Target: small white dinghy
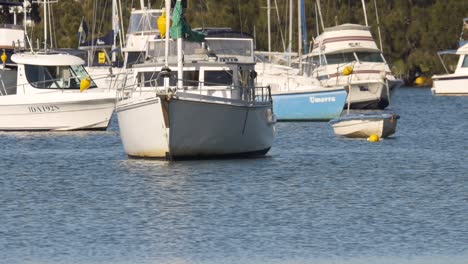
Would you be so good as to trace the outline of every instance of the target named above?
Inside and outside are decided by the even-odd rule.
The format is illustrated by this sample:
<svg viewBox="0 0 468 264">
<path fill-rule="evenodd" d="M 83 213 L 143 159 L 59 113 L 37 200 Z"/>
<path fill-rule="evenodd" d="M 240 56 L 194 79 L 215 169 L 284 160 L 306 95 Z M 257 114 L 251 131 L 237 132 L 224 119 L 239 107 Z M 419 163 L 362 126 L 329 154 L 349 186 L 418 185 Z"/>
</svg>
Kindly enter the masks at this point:
<svg viewBox="0 0 468 264">
<path fill-rule="evenodd" d="M 353 138 L 364 138 L 373 139 L 370 141 L 378 141 L 379 138 L 385 138 L 395 133 L 396 129 L 397 121 L 399 119 L 399 115 L 392 113 L 378 113 L 366 114 L 362 113 L 356 114 L 350 114 L 350 100 L 348 100 L 348 107 L 346 115 L 333 119 L 329 122 L 333 127 L 335 134 L 342 136 Z M 350 83 L 353 72 L 353 66 L 349 66 L 344 69 L 343 75 L 350 77 L 348 83 Z M 390 100 L 390 93 L 387 80 L 382 80 L 387 89 L 388 97 Z M 348 98 L 351 97 L 351 88 L 348 84 Z"/>
<path fill-rule="evenodd" d="M 380 138 L 385 138 L 395 133 L 396 129 L 397 121 L 399 119 L 399 115 L 395 114 L 385 113 L 383 114 L 364 114 L 348 115 L 337 118 L 330 121 L 330 123 L 334 130 L 335 134 L 347 137 L 354 138 L 368 138 L 372 135 L 376 135 Z"/>
</svg>

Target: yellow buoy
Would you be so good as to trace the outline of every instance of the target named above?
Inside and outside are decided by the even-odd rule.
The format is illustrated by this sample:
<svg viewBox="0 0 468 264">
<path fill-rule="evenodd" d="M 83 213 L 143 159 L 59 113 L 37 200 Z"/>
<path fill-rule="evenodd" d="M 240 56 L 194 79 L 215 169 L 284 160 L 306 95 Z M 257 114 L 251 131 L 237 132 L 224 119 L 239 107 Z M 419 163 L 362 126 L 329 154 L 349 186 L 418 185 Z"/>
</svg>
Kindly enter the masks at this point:
<svg viewBox="0 0 468 264">
<path fill-rule="evenodd" d="M 3 50 L 3 54 L 1 55 L 1 59 L 3 63 L 4 66 L 6 62 L 8 57 L 5 51 L 6 50 Z"/>
<path fill-rule="evenodd" d="M 82 80 L 81 79 L 80 86 L 80 92 L 82 92 L 89 88 L 91 85 L 91 79 L 88 75 L 87 77 Z"/>
<path fill-rule="evenodd" d="M 161 38 L 164 38 L 166 34 L 166 13 L 167 12 L 163 11 L 161 16 L 158 18 L 157 22 L 160 33 Z M 170 24 L 172 25 L 172 20 Z"/>
<path fill-rule="evenodd" d="M 420 76 L 415 79 L 414 84 L 416 86 L 425 86 L 429 84 L 430 79 L 428 77 L 422 76 Z"/>
<path fill-rule="evenodd" d="M 378 135 L 374 134 L 372 134 L 368 139 L 368 141 L 373 142 L 377 142 L 381 139 L 380 138 Z"/>
<path fill-rule="evenodd" d="M 351 66 L 347 66 L 343 69 L 343 73 L 346 77 L 347 76 L 353 73 L 353 67 Z"/>
</svg>

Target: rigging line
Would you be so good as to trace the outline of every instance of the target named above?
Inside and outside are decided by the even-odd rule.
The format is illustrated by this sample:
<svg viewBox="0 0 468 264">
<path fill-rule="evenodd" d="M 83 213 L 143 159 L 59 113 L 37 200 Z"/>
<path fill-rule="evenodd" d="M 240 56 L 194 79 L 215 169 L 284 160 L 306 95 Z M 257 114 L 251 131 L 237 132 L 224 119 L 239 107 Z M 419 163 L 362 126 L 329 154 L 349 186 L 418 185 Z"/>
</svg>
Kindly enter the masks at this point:
<svg viewBox="0 0 468 264">
<path fill-rule="evenodd" d="M 54 48 L 52 47 L 58 48 L 57 41 L 55 22 L 54 9 L 54 8 L 50 6 L 50 3 L 49 5 L 49 9 L 50 9 L 49 13 L 50 15 L 49 20 L 51 24 L 50 28 L 51 44 L 51 48 Z"/>
<path fill-rule="evenodd" d="M 122 10 L 122 4 L 121 0 L 118 0 L 118 4 L 120 12 L 119 11 L 120 19 L 119 17 L 120 23 L 120 30 L 119 34 L 120 42 L 121 49 L 120 50 L 121 55 L 123 56 L 123 49 L 121 48 L 125 47 L 125 39 L 124 37 L 125 35 L 123 21 L 124 20 Z"/>
<path fill-rule="evenodd" d="M 280 32 L 281 42 L 282 40 L 283 50 L 285 50 L 286 49 L 285 44 L 285 42 L 282 29 L 281 28 L 281 21 L 278 7 L 277 0 L 275 0 L 275 6 L 278 22 L 279 26 L 278 27 Z"/>
<path fill-rule="evenodd" d="M 104 16 L 106 15 L 105 12 L 102 12 L 100 23 L 98 29 L 97 35 L 100 36 L 102 33 L 104 21 L 106 17 Z M 107 10 L 108 4 L 108 0 L 106 0 L 104 3 L 104 9 L 102 10 Z"/>
</svg>

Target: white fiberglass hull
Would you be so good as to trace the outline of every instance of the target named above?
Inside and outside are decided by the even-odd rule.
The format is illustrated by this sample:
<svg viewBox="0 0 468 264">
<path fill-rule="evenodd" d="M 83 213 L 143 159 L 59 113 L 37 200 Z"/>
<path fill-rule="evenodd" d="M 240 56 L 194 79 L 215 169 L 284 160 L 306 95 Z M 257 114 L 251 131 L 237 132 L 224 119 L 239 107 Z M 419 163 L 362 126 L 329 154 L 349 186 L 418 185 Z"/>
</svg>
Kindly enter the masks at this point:
<svg viewBox="0 0 468 264">
<path fill-rule="evenodd" d="M 192 94 L 179 94 L 175 97 L 155 96 L 153 92 L 131 97 L 117 103 L 117 113 L 121 137 L 125 151 L 129 156 L 138 157 L 167 158 L 241 156 L 264 155 L 271 148 L 274 136 L 274 120 L 271 103 L 252 105 L 240 101 Z"/>
<path fill-rule="evenodd" d="M 387 137 L 395 133 L 396 129 L 398 116 L 396 115 L 388 115 L 375 116 L 367 116 L 363 115 L 353 116 L 347 116 L 330 121 L 334 130 L 335 134 L 347 137 L 354 138 L 367 138 L 372 135 L 376 135 L 382 138 Z"/>
<path fill-rule="evenodd" d="M 58 93 L 55 95 L 48 93 L 43 94 L 35 94 L 32 96 L 19 96 L 15 95 L 7 96 L 0 96 L 0 130 L 21 131 L 43 131 L 54 130 L 58 131 L 65 130 L 103 130 L 107 128 L 111 118 L 115 105 L 115 95 L 110 93 Z"/>
<path fill-rule="evenodd" d="M 431 90 L 434 95 L 446 95 L 450 96 L 450 95 L 454 96 L 459 95 L 464 96 L 468 96 L 468 75 L 463 76 L 461 75 L 451 74 L 449 75 L 444 75 L 436 76 L 438 75 L 432 77 L 433 82 L 433 86 Z"/>
</svg>

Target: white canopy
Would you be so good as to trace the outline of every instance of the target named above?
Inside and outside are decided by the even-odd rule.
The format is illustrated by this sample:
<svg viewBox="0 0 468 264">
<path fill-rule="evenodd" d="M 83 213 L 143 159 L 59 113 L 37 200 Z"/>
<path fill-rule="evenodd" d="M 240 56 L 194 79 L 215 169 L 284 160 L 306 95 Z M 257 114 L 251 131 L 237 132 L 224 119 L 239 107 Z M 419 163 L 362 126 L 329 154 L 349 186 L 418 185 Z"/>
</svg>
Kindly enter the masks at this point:
<svg viewBox="0 0 468 264">
<path fill-rule="evenodd" d="M 32 53 L 26 52 L 24 53 L 17 53 L 12 55 L 11 60 L 18 64 L 36 65 L 47 66 L 59 66 L 78 65 L 82 65 L 85 63 L 83 59 L 73 55 L 62 53 Z"/>
</svg>

